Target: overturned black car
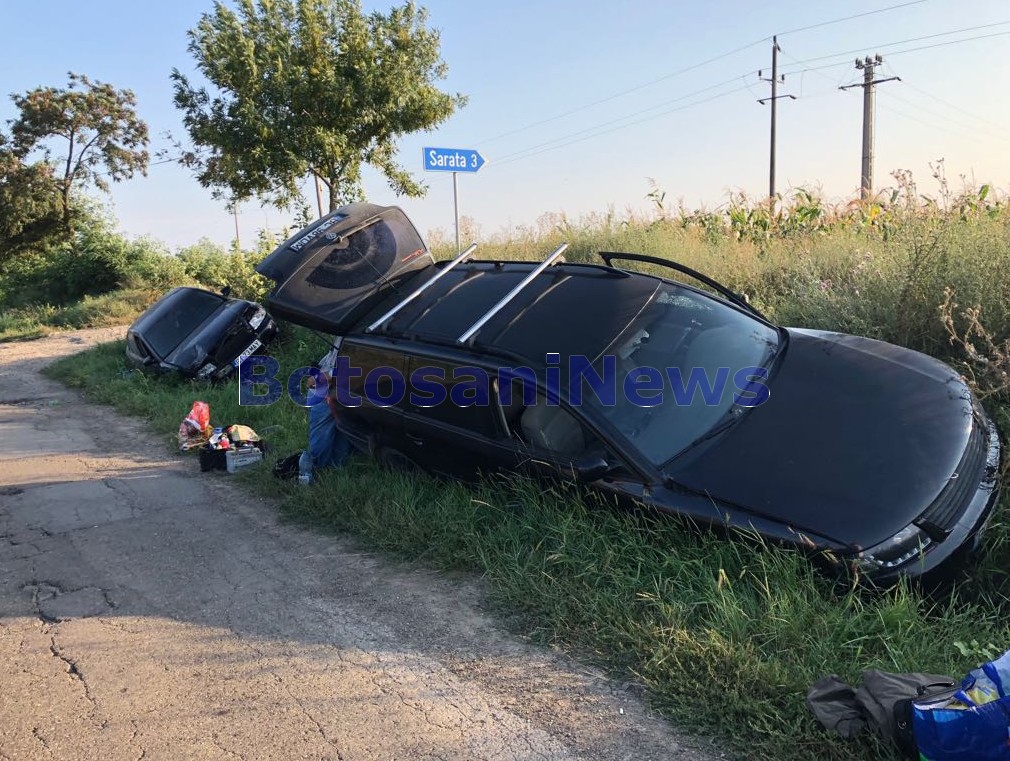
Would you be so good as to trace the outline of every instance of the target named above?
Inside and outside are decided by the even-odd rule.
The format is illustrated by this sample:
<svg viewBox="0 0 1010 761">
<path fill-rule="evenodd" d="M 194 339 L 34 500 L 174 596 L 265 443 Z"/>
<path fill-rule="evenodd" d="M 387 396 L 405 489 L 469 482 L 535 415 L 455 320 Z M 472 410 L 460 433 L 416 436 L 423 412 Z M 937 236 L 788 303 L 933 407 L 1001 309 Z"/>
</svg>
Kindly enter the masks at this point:
<svg viewBox="0 0 1010 761">
<path fill-rule="evenodd" d="M 218 380 L 230 376 L 242 360 L 258 351 L 277 334 L 278 328 L 274 320 L 260 304 L 193 287 L 180 287 L 172 290 L 140 315 L 127 331 L 126 356 L 135 365 L 202 379 Z"/>
<path fill-rule="evenodd" d="M 996 429 L 956 371 L 929 356 L 871 339 L 774 325 L 731 290 L 675 262 L 633 254 L 602 253 L 599 263 L 564 263 L 562 246 L 540 263 L 472 261 L 473 246 L 449 262 L 436 262 L 400 209 L 356 203 L 325 217 L 280 246 L 257 270 L 278 283 L 266 302 L 277 316 L 343 338 L 333 393 L 342 407 L 338 424 L 349 437 L 383 461 L 452 477 L 472 477 L 478 472 L 523 472 L 581 481 L 627 505 L 644 505 L 718 527 L 731 526 L 838 561 L 882 583 L 908 576 L 945 573 L 975 548 L 996 502 L 1000 443 Z M 667 268 L 670 278 L 630 271 L 632 264 Z"/>
</svg>

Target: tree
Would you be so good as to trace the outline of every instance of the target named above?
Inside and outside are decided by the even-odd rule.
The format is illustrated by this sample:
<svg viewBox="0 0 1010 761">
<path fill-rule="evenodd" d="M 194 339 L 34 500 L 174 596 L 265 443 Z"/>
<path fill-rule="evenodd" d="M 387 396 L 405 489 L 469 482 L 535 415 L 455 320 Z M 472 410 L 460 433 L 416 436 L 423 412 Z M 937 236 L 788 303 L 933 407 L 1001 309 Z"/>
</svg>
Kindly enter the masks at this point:
<svg viewBox="0 0 1010 761">
<path fill-rule="evenodd" d="M 145 176 L 149 158 L 147 125 L 137 116 L 135 94 L 71 72 L 67 88 L 38 87 L 22 95 L 15 94 L 10 97 L 21 114 L 9 122 L 11 154 L 23 163 L 35 155 L 50 168 L 50 177 L 58 192 L 63 225 L 70 229 L 74 188 L 92 185 L 107 193 L 110 181 L 116 182 L 131 178 L 138 171 Z"/>
<path fill-rule="evenodd" d="M 59 197 L 55 190 L 52 168 L 44 162 L 28 164 L 19 159 L 6 143 L 6 138 L 0 134 L 0 264 L 34 244 L 49 238 L 60 226 L 61 219 Z"/>
<path fill-rule="evenodd" d="M 189 48 L 200 72 L 217 91 L 212 97 L 204 87 L 194 87 L 177 68 L 172 71 L 176 105 L 184 112 L 184 123 L 195 149 L 181 159 L 195 170 L 200 183 L 231 204 L 255 196 L 286 208 L 300 198 L 299 184 L 307 175 L 320 179 L 328 191 L 330 210 L 344 202 L 362 199 L 361 170 L 366 163 L 381 171 L 397 194 L 422 195 L 424 190 L 396 160 L 396 140 L 403 135 L 430 129 L 449 118 L 467 100 L 441 91 L 434 85 L 448 73 L 439 51 L 439 33 L 426 26 L 427 12 L 410 2 L 384 13 L 364 14 L 358 0 L 256 0 L 238 0 L 236 11 L 219 2 L 189 33 Z"/>
</svg>

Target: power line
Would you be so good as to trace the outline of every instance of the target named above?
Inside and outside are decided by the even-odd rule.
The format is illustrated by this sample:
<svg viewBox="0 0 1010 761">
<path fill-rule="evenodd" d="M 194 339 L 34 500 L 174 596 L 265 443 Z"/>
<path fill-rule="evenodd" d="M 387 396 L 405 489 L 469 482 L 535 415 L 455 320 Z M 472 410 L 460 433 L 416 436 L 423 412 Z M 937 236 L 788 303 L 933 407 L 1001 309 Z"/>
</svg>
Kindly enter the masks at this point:
<svg viewBox="0 0 1010 761">
<path fill-rule="evenodd" d="M 891 46 L 899 45 L 967 32 L 1010 25 L 1010 20 L 942 32 L 875 45 L 866 45 L 859 48 L 795 61 L 800 65 L 864 52 L 868 49 L 885 49 Z M 1010 32 L 1002 32 L 990 35 L 980 35 L 972 37 L 897 51 L 886 51 L 890 56 L 921 50 L 980 39 L 1010 34 Z M 818 67 L 805 68 L 804 71 L 808 71 L 840 65 L 842 63 L 836 63 Z M 798 73 L 798 71 L 785 72 L 788 73 Z"/>
<path fill-rule="evenodd" d="M 590 132 L 594 132 L 600 129 L 641 115 L 688 99 L 737 82 L 737 77 L 732 78 L 700 89 L 631 113 L 627 113 L 614 119 L 610 119 L 576 131 L 546 140 L 504 156 L 494 164 L 499 164 L 536 150 L 561 142 L 566 142 L 571 138 Z M 661 116 L 669 111 L 652 115 Z M 641 120 L 631 123 L 640 123 Z"/>
<path fill-rule="evenodd" d="M 568 110 L 559 114 L 521 126 L 479 141 L 483 145 L 566 117 L 622 97 L 703 67 L 771 40 L 771 34 L 681 69 Z M 875 10 L 854 14 L 788 30 L 779 34 L 791 34 L 831 25 L 928 2 L 928 0 L 911 0 L 902 3 Z"/>
<path fill-rule="evenodd" d="M 178 158 L 170 158 L 162 160 L 153 162 L 149 162 L 146 168 L 152 167 L 170 163 L 174 163 L 178 161 Z M 96 176 L 110 176 L 113 172 L 102 172 L 100 173 L 96 173 Z"/>
<path fill-rule="evenodd" d="M 891 56 L 899 55 L 912 52 L 916 52 L 951 45 L 985 39 L 988 39 L 1010 35 L 1010 30 L 986 35 L 981 35 L 955 40 L 896 51 L 892 51 L 888 53 Z"/>
<path fill-rule="evenodd" d="M 967 133 L 956 131 L 944 126 L 931 121 L 926 120 L 887 105 L 880 105 L 879 108 L 906 119 L 936 130 L 942 131 L 957 137 L 966 138 L 975 142 L 979 142 L 978 137 Z M 902 102 L 908 103 L 907 100 Z"/>
<path fill-rule="evenodd" d="M 839 23 L 881 13 L 927 2 L 929 0 L 912 0 L 910 1 L 880 9 L 868 11 L 832 20 L 779 32 L 777 36 L 783 36 L 789 34 L 796 33 Z"/>
<path fill-rule="evenodd" d="M 975 125 L 966 125 L 972 132 L 962 132 L 951 129 L 935 122 L 922 119 L 886 104 L 878 104 L 878 108 L 894 114 L 907 120 L 962 138 L 967 138 L 975 142 L 980 142 L 977 134 Z M 920 93 L 965 114 L 970 117 L 973 115 L 903 80 L 903 84 Z M 892 93 L 888 97 L 888 101 L 895 100 L 930 113 L 936 116 L 942 113 L 926 108 Z M 825 66 L 813 67 L 802 71 L 810 71 L 831 82 L 832 78 L 822 73 L 821 69 L 832 68 L 844 64 L 829 64 Z M 884 63 L 891 74 L 897 75 L 890 63 Z M 1006 134 L 1002 130 L 999 136 L 1001 140 L 1007 140 Z M 784 52 L 783 55 L 795 62 L 801 63 Z M 952 44 L 966 40 L 959 40 L 940 44 Z M 943 118 L 950 120 L 949 114 L 942 114 Z M 912 52 L 910 50 L 899 52 Z M 924 46 L 928 48 L 936 46 Z M 888 55 L 895 55 L 895 52 Z"/>
<path fill-rule="evenodd" d="M 932 125 L 954 134 L 956 130 L 944 128 L 935 122 L 937 118 L 948 121 L 953 127 L 959 128 L 958 134 L 965 137 L 970 136 L 972 140 L 979 141 L 977 125 L 953 119 L 947 114 L 941 111 L 927 107 L 896 95 L 891 94 L 889 98 L 921 111 L 929 115 L 933 120 Z M 1004 141 L 1010 140 L 1010 135 L 993 130 L 986 132 L 985 137 L 989 139 L 994 139 Z"/>
<path fill-rule="evenodd" d="M 561 119 L 579 112 L 614 100 L 629 94 L 692 71 L 760 44 L 768 38 L 763 38 L 747 44 L 692 65 L 633 87 L 620 91 L 608 96 L 577 107 L 551 117 L 528 124 L 480 141 L 484 144 L 545 124 Z"/>
<path fill-rule="evenodd" d="M 983 116 L 976 114 L 922 89 L 910 82 L 904 82 L 908 87 L 921 95 L 963 114 L 971 120 L 976 121 L 985 122 L 1005 136 L 1009 130 L 1006 127 Z"/>
<path fill-rule="evenodd" d="M 694 107 L 747 89 L 744 85 L 734 89 L 697 101 L 622 125 L 610 129 L 546 148 L 534 152 L 516 156 L 505 161 L 495 161 L 495 167 L 533 157 L 549 151 L 558 149 L 594 138 L 599 137 L 667 115 Z"/>
<path fill-rule="evenodd" d="M 496 165 L 520 155 L 555 143 L 560 142 L 618 123 L 687 99 L 723 86 L 737 82 L 738 76 L 663 102 L 650 107 L 603 122 L 578 131 L 545 141 L 510 153 L 495 161 Z"/>
<path fill-rule="evenodd" d="M 974 131 L 972 133 L 958 132 L 933 122 L 923 120 L 887 105 L 879 105 L 878 107 L 907 119 L 956 136 L 967 137 L 974 141 L 978 142 L 978 137 L 975 131 L 977 126 L 964 124 L 959 126 L 966 127 Z M 888 97 L 888 101 L 896 100 L 936 116 L 952 121 L 949 114 L 934 111 L 892 93 Z M 902 80 L 904 84 L 926 96 L 945 104 L 942 99 L 935 97 L 906 81 Z M 824 74 L 819 70 L 827 67 L 814 67 L 803 71 L 809 71 L 829 81 L 833 81 L 831 77 Z M 893 67 L 886 60 L 884 64 L 892 75 L 897 75 Z M 973 116 L 951 104 L 946 104 L 956 110 L 960 110 L 968 116 Z M 1006 135 L 1002 132 L 997 136 L 1002 140 L 1007 140 Z M 797 61 L 787 54 L 783 53 L 786 57 Z M 828 67 L 832 67 L 843 64 L 832 64 Z M 989 133 L 995 138 L 995 133 Z"/>
<path fill-rule="evenodd" d="M 513 152 L 496 161 L 494 165 L 501 165 L 559 148 L 634 125 L 682 109 L 676 109 L 659 113 L 644 119 L 624 124 L 603 132 L 596 132 L 601 128 L 623 121 L 633 116 L 655 110 L 666 103 L 595 125 L 591 127 Z M 898 45 L 966 32 L 1007 25 L 1010 21 L 1004 21 L 995 23 L 980 25 L 891 42 L 877 47 L 885 48 L 891 45 Z M 988 35 L 981 35 L 889 52 L 890 56 L 930 49 L 943 46 L 1010 34 L 1010 30 Z M 865 47 L 857 50 L 846 51 L 803 60 L 797 60 L 788 55 L 798 66 L 809 62 L 828 59 L 863 51 Z M 796 74 L 809 71 L 818 72 L 824 69 L 835 68 L 848 64 L 848 62 L 835 62 L 822 65 L 793 70 L 786 73 Z M 724 82 L 667 102 L 675 102 L 735 81 L 737 78 Z M 825 22 L 821 25 L 849 19 L 846 17 L 832 22 Z M 748 87 L 743 87 L 723 94 L 725 95 Z M 881 9 L 881 11 L 892 9 L 906 5 L 894 6 L 888 9 Z M 537 124 L 544 123 L 552 120 L 543 120 Z M 747 48 L 757 43 L 751 43 Z M 826 79 L 832 79 L 822 74 Z M 613 96 L 605 100 L 613 99 Z"/>
</svg>

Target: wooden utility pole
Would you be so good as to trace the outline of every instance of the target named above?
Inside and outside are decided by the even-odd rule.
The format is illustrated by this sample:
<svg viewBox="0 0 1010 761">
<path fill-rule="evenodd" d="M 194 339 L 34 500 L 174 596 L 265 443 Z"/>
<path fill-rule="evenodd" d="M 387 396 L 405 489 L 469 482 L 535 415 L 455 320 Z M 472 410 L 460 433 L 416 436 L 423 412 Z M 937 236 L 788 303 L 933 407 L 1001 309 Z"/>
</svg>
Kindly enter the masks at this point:
<svg viewBox="0 0 1010 761">
<path fill-rule="evenodd" d="M 864 92 L 863 107 L 861 174 L 860 197 L 864 201 L 872 195 L 873 187 L 874 138 L 875 126 L 875 85 L 890 81 L 900 81 L 900 77 L 894 76 L 881 79 L 874 79 L 875 69 L 883 63 L 883 57 L 877 53 L 874 58 L 867 56 L 863 59 L 855 59 L 855 67 L 863 72 L 863 82 L 840 87 L 841 91 L 857 87 L 862 87 Z"/>
<path fill-rule="evenodd" d="M 779 95 L 776 88 L 780 82 L 784 82 L 785 76 L 779 77 L 777 69 L 779 46 L 777 42 L 777 37 L 773 37 L 772 54 L 772 69 L 770 78 L 763 78 L 761 70 L 757 73 L 761 79 L 771 84 L 771 97 L 757 100 L 760 104 L 771 103 L 770 144 L 769 189 L 769 200 L 774 201 L 776 194 L 776 183 L 775 179 L 776 159 L 776 100 L 785 97 L 795 100 L 795 95 Z"/>
</svg>

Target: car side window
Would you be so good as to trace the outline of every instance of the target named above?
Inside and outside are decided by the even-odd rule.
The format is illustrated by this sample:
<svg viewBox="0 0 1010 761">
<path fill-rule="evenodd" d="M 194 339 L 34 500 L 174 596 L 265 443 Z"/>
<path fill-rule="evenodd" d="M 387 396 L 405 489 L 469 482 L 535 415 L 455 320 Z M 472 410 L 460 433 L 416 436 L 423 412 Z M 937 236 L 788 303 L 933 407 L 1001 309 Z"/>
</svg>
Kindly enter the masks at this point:
<svg viewBox="0 0 1010 761">
<path fill-rule="evenodd" d="M 548 405 L 545 395 L 538 393 L 534 404 L 528 405 L 522 404 L 522 394 L 513 394 L 509 404 L 503 406 L 506 421 L 513 436 L 521 441 L 533 451 L 549 454 L 561 461 L 574 461 L 591 452 L 602 451 L 603 447 L 597 436 L 590 430 L 569 410 L 560 406 Z"/>
<path fill-rule="evenodd" d="M 397 351 L 383 348 L 357 345 L 345 341 L 339 353 L 347 358 L 349 366 L 354 370 L 347 379 L 347 391 L 353 397 L 361 397 L 363 405 L 375 407 L 404 407 L 407 390 L 398 387 L 397 377 L 402 379 L 405 361 L 404 355 Z"/>
<path fill-rule="evenodd" d="M 501 438 L 502 434 L 497 404 L 492 384 L 472 372 L 474 368 L 413 356 L 408 363 L 408 410 L 414 415 L 438 423 L 458 428 L 488 438 Z"/>
</svg>

